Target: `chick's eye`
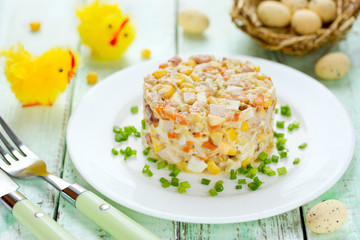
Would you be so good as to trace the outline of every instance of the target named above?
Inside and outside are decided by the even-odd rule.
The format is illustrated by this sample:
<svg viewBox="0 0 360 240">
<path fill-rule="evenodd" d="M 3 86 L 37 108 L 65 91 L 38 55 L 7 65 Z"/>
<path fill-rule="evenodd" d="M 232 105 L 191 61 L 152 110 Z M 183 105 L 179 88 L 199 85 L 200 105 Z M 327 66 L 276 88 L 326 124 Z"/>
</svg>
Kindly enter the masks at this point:
<svg viewBox="0 0 360 240">
<path fill-rule="evenodd" d="M 109 23 L 108 28 L 111 29 L 112 27 L 111 23 L 110 25 Z"/>
<path fill-rule="evenodd" d="M 64 71 L 63 70 L 62 68 L 59 68 L 59 71 L 60 73 Z"/>
<path fill-rule="evenodd" d="M 128 34 L 126 33 L 125 32 L 123 36 L 125 37 L 128 37 Z"/>
</svg>

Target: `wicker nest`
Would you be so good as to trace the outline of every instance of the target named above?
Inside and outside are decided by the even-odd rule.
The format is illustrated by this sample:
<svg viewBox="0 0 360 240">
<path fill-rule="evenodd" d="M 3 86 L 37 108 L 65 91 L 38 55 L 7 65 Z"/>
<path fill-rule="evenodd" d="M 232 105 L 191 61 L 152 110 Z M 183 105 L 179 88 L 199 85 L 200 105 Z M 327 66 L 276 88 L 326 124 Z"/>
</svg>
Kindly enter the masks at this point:
<svg viewBox="0 0 360 240">
<path fill-rule="evenodd" d="M 332 23 L 322 26 L 324 27 L 316 32 L 316 33 L 308 35 L 298 35 L 290 26 L 283 28 L 271 28 L 264 26 L 258 18 L 256 12 L 256 7 L 262 0 L 235 0 L 231 12 L 232 20 L 238 28 L 247 33 L 265 48 L 272 50 L 284 52 L 284 53 L 294 55 L 302 55 L 325 45 L 333 44 L 334 43 L 344 36 L 347 31 L 350 30 L 353 23 L 355 21 L 360 9 L 360 0 L 335 0 L 337 7 L 337 18 Z"/>
</svg>

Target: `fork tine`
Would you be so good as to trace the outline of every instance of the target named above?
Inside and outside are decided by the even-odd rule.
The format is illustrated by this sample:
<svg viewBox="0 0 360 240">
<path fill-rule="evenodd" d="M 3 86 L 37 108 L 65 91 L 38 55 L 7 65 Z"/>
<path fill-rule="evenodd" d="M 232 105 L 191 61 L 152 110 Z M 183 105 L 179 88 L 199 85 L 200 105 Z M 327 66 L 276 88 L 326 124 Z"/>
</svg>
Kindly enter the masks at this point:
<svg viewBox="0 0 360 240">
<path fill-rule="evenodd" d="M 13 155 L 16 159 L 19 159 L 23 156 L 9 143 L 1 132 L 0 133 L 0 138 L 1 140 L 8 149 Z"/>
<path fill-rule="evenodd" d="M 20 140 L 14 133 L 6 123 L 0 115 L 0 124 L 4 129 L 8 135 L 14 143 L 20 150 L 24 155 L 29 155 L 27 154 L 32 153 Z M 3 137 L 1 138 L 5 144 L 11 152 L 13 153 L 13 151 L 6 145 L 6 141 L 8 143 L 5 138 Z M 5 143 L 4 140 L 4 138 L 5 139 Z M 10 143 L 9 146 L 11 146 Z M 17 150 L 16 152 L 18 153 Z M 18 157 L 17 155 L 16 157 Z M 20 155 L 19 157 L 21 157 Z M 0 136 L 1 137 L 1 134 Z"/>
<path fill-rule="evenodd" d="M 7 161 L 7 162 L 11 164 L 12 163 L 16 160 L 12 157 L 0 146 L 0 156 L 1 156 L 5 159 L 2 159 Z M 3 170 L 5 166 L 6 164 L 6 163 L 0 160 L 0 168 L 3 168 Z M 5 165 L 1 165 L 4 164 L 5 164 Z"/>
</svg>

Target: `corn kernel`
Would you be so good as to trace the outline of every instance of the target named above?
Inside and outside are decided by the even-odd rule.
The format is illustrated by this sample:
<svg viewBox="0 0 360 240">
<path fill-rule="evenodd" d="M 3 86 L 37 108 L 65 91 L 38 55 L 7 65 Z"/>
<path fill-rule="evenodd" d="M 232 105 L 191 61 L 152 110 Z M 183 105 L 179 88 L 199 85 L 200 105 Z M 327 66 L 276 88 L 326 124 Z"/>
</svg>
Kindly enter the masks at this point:
<svg viewBox="0 0 360 240">
<path fill-rule="evenodd" d="M 249 126 L 247 121 L 244 121 L 241 125 L 241 131 L 245 132 L 246 131 L 249 129 Z"/>
<path fill-rule="evenodd" d="M 228 153 L 231 148 L 231 147 L 230 145 L 223 142 L 221 142 L 218 147 L 218 148 L 220 152 L 220 153 L 225 155 L 228 154 Z"/>
<path fill-rule="evenodd" d="M 181 90 L 183 88 L 194 88 L 194 85 L 190 83 L 186 82 L 182 83 L 180 85 Z"/>
<path fill-rule="evenodd" d="M 175 75 L 174 73 L 174 78 L 175 78 L 178 85 L 182 84 L 186 79 L 186 77 L 182 74 L 176 73 Z"/>
<path fill-rule="evenodd" d="M 229 150 L 228 155 L 233 156 L 237 155 L 236 154 L 236 150 L 237 149 L 233 148 Z"/>
<path fill-rule="evenodd" d="M 222 141 L 223 137 L 223 132 L 221 131 L 214 131 L 216 132 L 211 132 L 210 135 L 211 138 L 214 143 L 218 144 Z"/>
<path fill-rule="evenodd" d="M 234 128 L 231 128 L 226 130 L 227 134 L 228 137 L 230 141 L 232 141 L 236 140 L 237 134 L 237 133 Z"/>
<path fill-rule="evenodd" d="M 166 75 L 167 73 L 167 71 L 165 70 L 158 70 L 152 73 L 152 75 L 157 79 L 158 79 Z"/>
<path fill-rule="evenodd" d="M 189 66 L 193 68 L 197 65 L 195 61 L 191 59 L 192 60 L 190 60 L 186 62 L 185 61 L 185 65 Z"/>
<path fill-rule="evenodd" d="M 157 92 L 162 93 L 163 93 L 167 99 L 171 97 L 173 95 L 174 91 L 174 87 L 171 85 L 166 85 L 164 86 Z"/>
<path fill-rule="evenodd" d="M 208 167 L 207 165 L 207 169 L 211 174 L 215 174 L 214 175 L 219 173 L 221 169 L 221 168 L 216 165 L 213 160 L 208 160 L 207 163 Z"/>
<path fill-rule="evenodd" d="M 147 59 L 150 58 L 151 52 L 149 49 L 144 49 L 141 51 L 141 55 L 143 59 Z"/>
<path fill-rule="evenodd" d="M 195 93 L 196 92 L 195 89 L 191 88 L 183 88 L 182 91 L 185 92 L 191 92 Z"/>
<path fill-rule="evenodd" d="M 264 138 L 260 135 L 257 136 L 259 137 L 257 137 L 260 142 L 263 142 Z"/>
<path fill-rule="evenodd" d="M 39 22 L 31 22 L 30 25 L 31 31 L 34 32 L 38 31 L 40 29 L 41 25 L 41 23 Z"/>
<path fill-rule="evenodd" d="M 246 167 L 246 164 L 247 166 L 250 162 L 251 161 L 250 158 L 247 158 L 241 162 L 241 167 Z"/>
<path fill-rule="evenodd" d="M 254 68 L 258 73 L 260 70 L 260 66 L 255 66 Z"/>
<path fill-rule="evenodd" d="M 262 74 L 258 74 L 257 79 L 260 80 L 264 80 L 265 78 L 266 77 Z"/>
<path fill-rule="evenodd" d="M 182 72 L 181 73 L 188 75 L 190 75 L 193 71 L 193 69 L 185 69 L 180 71 Z"/>
<path fill-rule="evenodd" d="M 188 169 L 184 161 L 183 160 L 179 162 L 178 163 L 178 164 L 182 170 L 188 173 L 192 173 L 192 171 Z"/>
<path fill-rule="evenodd" d="M 98 77 L 96 72 L 90 72 L 86 77 L 88 85 L 89 84 L 93 84 L 97 83 Z"/>
<path fill-rule="evenodd" d="M 192 73 L 190 76 L 194 82 L 198 82 L 200 80 L 200 76 L 196 73 Z"/>
<path fill-rule="evenodd" d="M 272 97 L 268 97 L 270 98 L 266 98 L 263 104 L 264 107 L 267 108 L 270 106 L 273 100 Z"/>
<path fill-rule="evenodd" d="M 154 137 L 152 137 L 153 147 L 153 148 L 155 152 L 159 152 L 163 147 L 163 145 Z"/>
</svg>

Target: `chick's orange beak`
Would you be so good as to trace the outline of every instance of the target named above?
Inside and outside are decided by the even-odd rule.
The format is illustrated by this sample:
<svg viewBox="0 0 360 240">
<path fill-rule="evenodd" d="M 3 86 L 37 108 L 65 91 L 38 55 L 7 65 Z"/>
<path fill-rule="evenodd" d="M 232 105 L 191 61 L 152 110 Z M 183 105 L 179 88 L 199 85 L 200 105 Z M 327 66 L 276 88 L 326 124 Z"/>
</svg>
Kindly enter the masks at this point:
<svg viewBox="0 0 360 240">
<path fill-rule="evenodd" d="M 71 69 L 68 73 L 68 81 L 69 83 L 71 78 L 72 80 L 72 78 L 75 74 L 74 67 L 75 69 L 75 58 L 72 52 L 69 50 L 69 52 L 71 59 Z"/>
<path fill-rule="evenodd" d="M 124 27 L 129 21 L 129 20 L 127 17 L 122 23 L 119 28 L 118 30 L 115 34 L 113 38 L 110 42 L 110 45 L 115 46 L 117 42 L 117 40 L 119 36 L 121 31 Z"/>
</svg>

